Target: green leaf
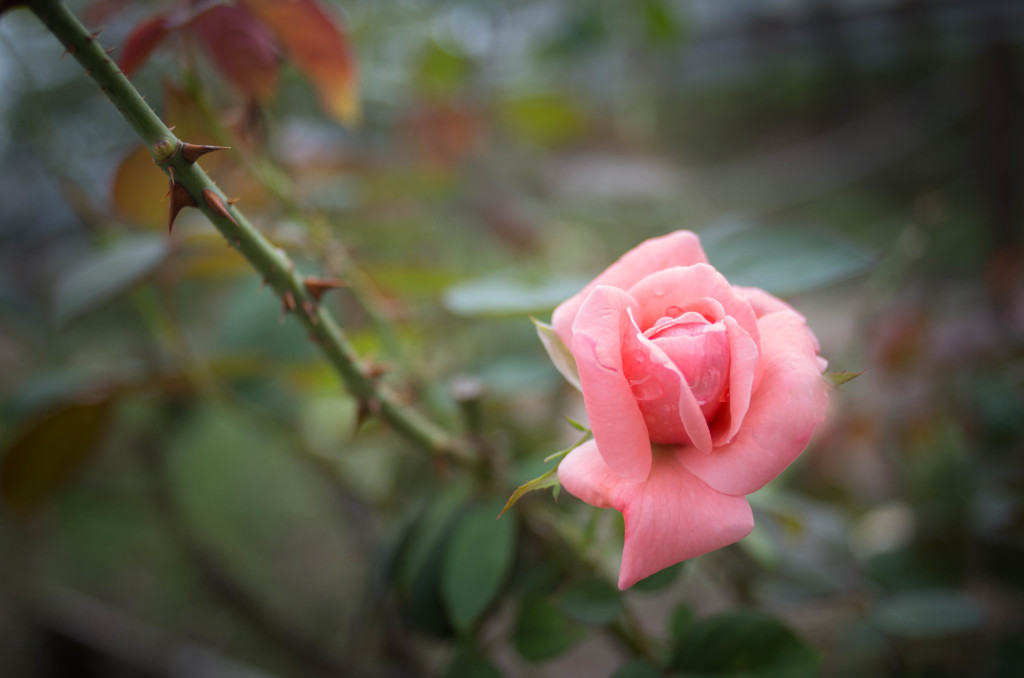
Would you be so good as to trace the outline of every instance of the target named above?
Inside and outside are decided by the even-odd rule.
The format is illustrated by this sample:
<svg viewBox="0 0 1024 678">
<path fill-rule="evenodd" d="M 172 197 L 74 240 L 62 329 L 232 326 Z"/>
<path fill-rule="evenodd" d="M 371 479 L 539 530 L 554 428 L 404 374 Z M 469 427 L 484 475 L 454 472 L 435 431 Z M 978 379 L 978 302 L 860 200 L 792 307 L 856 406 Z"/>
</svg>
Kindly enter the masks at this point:
<svg viewBox="0 0 1024 678">
<path fill-rule="evenodd" d="M 485 656 L 471 648 L 461 647 L 454 656 L 445 675 L 448 678 L 501 678 L 501 674 Z"/>
<path fill-rule="evenodd" d="M 499 519 L 508 510 L 524 495 L 530 492 L 552 487 L 559 487 L 559 481 L 557 475 L 557 466 L 555 466 L 545 472 L 541 475 L 521 485 L 514 491 L 498 514 Z"/>
<path fill-rule="evenodd" d="M 556 656 L 568 648 L 583 636 L 583 630 L 572 623 L 551 603 L 539 598 L 528 598 L 523 604 L 515 633 L 513 637 L 513 643 L 521 655 L 529 661 L 539 662 Z"/>
<path fill-rule="evenodd" d="M 573 355 L 553 328 L 549 325 L 531 317 L 540 339 L 552 362 L 565 379 L 578 390 L 582 391 L 575 359 Z M 570 424 L 579 430 L 584 431 L 589 430 L 576 422 L 568 420 Z"/>
<path fill-rule="evenodd" d="M 931 638 L 952 636 L 969 632 L 978 628 L 984 620 L 983 612 L 976 602 L 964 595 L 953 591 L 923 591 L 897 595 L 882 601 L 873 612 L 872 619 L 877 626 L 888 633 L 909 638 Z"/>
<path fill-rule="evenodd" d="M 695 615 L 692 609 L 688 605 L 682 604 L 674 609 L 671 615 L 669 624 L 672 636 L 677 638 L 682 636 L 687 629 L 692 625 L 695 619 Z"/>
<path fill-rule="evenodd" d="M 635 659 L 622 666 L 613 673 L 611 678 L 659 678 L 663 675 L 658 667 L 643 659 Z"/>
<path fill-rule="evenodd" d="M 662 590 L 672 584 L 684 567 L 684 563 L 679 563 L 654 573 L 646 578 L 641 580 L 634 584 L 633 589 L 644 592 L 652 592 Z"/>
<path fill-rule="evenodd" d="M 94 456 L 102 441 L 111 417 L 113 400 L 111 392 L 101 392 L 93 397 L 72 403 L 65 403 L 27 422 L 6 448 L 0 466 L 0 499 L 9 511 L 20 517 L 29 517 L 45 506 Z"/>
<path fill-rule="evenodd" d="M 573 99 L 565 95 L 552 93 L 528 96 L 507 100 L 500 104 L 500 114 L 503 122 L 510 130 L 523 138 L 543 146 L 552 146 L 564 143 L 579 136 L 583 132 L 586 122 L 584 112 Z"/>
<path fill-rule="evenodd" d="M 468 494 L 464 485 L 453 485 L 438 495 L 421 516 L 410 528 L 396 558 L 395 583 L 401 609 L 406 619 L 412 626 L 440 637 L 450 636 L 452 632 L 440 591 L 440 577 L 450 537 L 458 522 Z"/>
<path fill-rule="evenodd" d="M 494 502 L 474 507 L 458 524 L 447 545 L 442 565 L 440 585 L 445 608 L 455 628 L 464 633 L 469 632 L 487 607 L 491 604 L 510 572 L 515 553 L 517 522 L 511 519 L 497 522 L 498 506 Z"/>
<path fill-rule="evenodd" d="M 768 615 L 752 612 L 735 612 L 718 615 L 693 624 L 676 640 L 672 652 L 671 667 L 685 672 L 687 676 L 707 678 L 812 678 L 817 674 L 818 656 L 784 625 Z"/>
<path fill-rule="evenodd" d="M 472 62 L 466 57 L 436 43 L 431 40 L 418 60 L 419 67 L 415 77 L 416 85 L 425 95 L 436 98 L 449 98 L 460 89 L 472 71 Z"/>
<path fill-rule="evenodd" d="M 563 415 L 563 419 L 571 426 L 577 430 L 581 432 L 590 433 L 590 429 L 582 424 L 567 416 Z M 538 322 L 534 320 L 535 323 Z"/>
<path fill-rule="evenodd" d="M 758 287 L 778 296 L 789 296 L 819 288 L 847 279 L 870 269 L 876 263 L 876 257 L 860 247 L 817 228 L 794 226 L 765 226 L 741 221 L 713 227 L 701 234 L 702 243 L 711 264 L 733 284 Z"/>
<path fill-rule="evenodd" d="M 56 283 L 54 295 L 54 319 L 58 325 L 65 326 L 100 308 L 128 291 L 158 268 L 169 253 L 166 237 L 145 234 L 122 237 L 109 248 L 91 253 L 68 269 Z"/>
<path fill-rule="evenodd" d="M 837 387 L 849 382 L 863 374 L 867 370 L 863 370 L 856 372 L 846 372 L 840 371 L 838 372 L 828 371 L 824 373 L 825 377 L 833 387 Z"/>
<path fill-rule="evenodd" d="M 467 317 L 519 315 L 549 311 L 581 289 L 587 282 L 575 277 L 556 277 L 538 281 L 524 279 L 511 274 L 502 274 L 458 283 L 446 289 L 443 295 L 442 302 L 447 309 L 454 314 Z"/>
<path fill-rule="evenodd" d="M 621 610 L 621 605 L 617 588 L 605 581 L 596 578 L 579 581 L 573 584 L 562 594 L 560 601 L 560 608 L 570 617 L 584 624 L 601 625 L 610 623 L 617 618 Z"/>
</svg>

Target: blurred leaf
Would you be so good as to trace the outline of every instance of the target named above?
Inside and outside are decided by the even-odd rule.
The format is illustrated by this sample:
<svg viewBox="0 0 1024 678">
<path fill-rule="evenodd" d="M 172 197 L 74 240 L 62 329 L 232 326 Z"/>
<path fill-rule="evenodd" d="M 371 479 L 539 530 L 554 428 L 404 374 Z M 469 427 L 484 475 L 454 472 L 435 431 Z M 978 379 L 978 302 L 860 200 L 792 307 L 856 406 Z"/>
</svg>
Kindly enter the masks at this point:
<svg viewBox="0 0 1024 678">
<path fill-rule="evenodd" d="M 527 598 L 523 603 L 518 622 L 513 638 L 513 643 L 522 656 L 528 660 L 537 662 L 552 658 L 567 649 L 584 635 L 584 631 L 574 625 L 551 603 L 539 598 Z"/>
<path fill-rule="evenodd" d="M 464 56 L 453 52 L 432 41 L 426 46 L 419 60 L 419 68 L 415 78 L 416 85 L 425 96 L 435 99 L 450 99 L 456 94 L 468 77 L 472 68 L 472 62 Z"/>
<path fill-rule="evenodd" d="M 649 44 L 662 45 L 671 44 L 679 41 L 683 34 L 678 19 L 662 0 L 648 0 L 643 4 L 645 34 Z"/>
<path fill-rule="evenodd" d="M 862 375 L 867 370 L 862 370 L 857 372 L 838 372 L 828 371 L 824 373 L 825 378 L 827 379 L 832 386 L 837 387 L 847 383 Z"/>
<path fill-rule="evenodd" d="M 783 676 L 787 678 L 812 678 L 817 674 L 818 660 L 816 654 L 786 627 L 775 619 L 765 614 L 752 612 L 734 612 L 715 616 L 690 625 L 673 646 L 671 666 L 685 672 L 687 676 L 714 677 L 773 678 Z"/>
<path fill-rule="evenodd" d="M 491 604 L 510 571 L 515 552 L 517 522 L 513 519 L 497 520 L 499 506 L 493 502 L 475 507 L 459 522 L 446 547 L 441 574 L 441 594 L 453 625 L 461 632 L 468 633 L 486 608 Z"/>
<path fill-rule="evenodd" d="M 409 530 L 398 556 L 395 571 L 395 583 L 404 615 L 408 622 L 416 628 L 440 637 L 449 636 L 452 631 L 440 590 L 440 578 L 449 537 L 457 523 L 469 492 L 462 484 L 448 487 L 435 498 Z"/>
<path fill-rule="evenodd" d="M 243 0 L 243 5 L 271 29 L 296 67 L 309 78 L 317 90 L 322 106 L 332 117 L 350 126 L 358 121 L 360 104 L 359 100 L 357 63 L 347 35 L 338 21 L 314 0 Z"/>
<path fill-rule="evenodd" d="M 789 296 L 826 286 L 867 271 L 875 264 L 876 258 L 868 251 L 817 228 L 794 226 L 764 226 L 743 222 L 736 222 L 713 227 L 701 234 L 702 243 L 711 264 L 733 284 L 758 287 L 778 296 Z"/>
<path fill-rule="evenodd" d="M 519 486 L 511 495 L 498 515 L 499 518 L 505 514 L 522 496 L 530 492 L 552 487 L 559 487 L 559 481 L 557 475 L 557 465 L 546 471 L 541 475 Z"/>
<path fill-rule="evenodd" d="M 461 647 L 454 656 L 445 674 L 446 678 L 501 678 L 501 674 L 495 666 L 483 655 L 471 648 Z"/>
<path fill-rule="evenodd" d="M 568 382 L 578 390 L 582 390 L 574 356 L 551 326 L 535 319 L 531 318 L 537 330 L 538 335 L 544 347 L 556 368 Z M 569 420 L 571 425 L 582 431 L 588 430 L 578 423 Z"/>
<path fill-rule="evenodd" d="M 685 565 L 685 563 L 680 563 L 661 570 L 650 576 L 637 582 L 632 588 L 639 591 L 646 592 L 654 592 L 668 587 L 673 583 Z"/>
<path fill-rule="evenodd" d="M 544 146 L 558 145 L 579 137 L 584 129 L 585 115 L 574 100 L 567 96 L 559 94 L 545 94 L 507 100 L 501 104 L 500 116 L 511 131 L 525 139 Z"/>
<path fill-rule="evenodd" d="M 455 314 L 468 317 L 529 314 L 529 313 L 549 311 L 583 287 L 584 281 L 574 277 L 555 277 L 538 282 L 519 279 L 509 275 L 498 275 L 460 283 L 449 287 L 443 295 L 443 303 L 448 310 Z"/>
<path fill-rule="evenodd" d="M 600 46 L 607 38 L 608 34 L 603 15 L 602 6 L 595 4 L 585 3 L 557 28 L 554 36 L 541 51 L 545 56 L 562 57 L 580 55 Z"/>
<path fill-rule="evenodd" d="M 234 287 L 231 295 L 225 302 L 225 307 L 219 318 L 219 328 L 215 340 L 216 352 L 235 356 L 244 355 L 269 357 L 276 364 L 288 362 L 298 363 L 312 361 L 319 355 L 311 342 L 304 340 L 293 322 L 281 322 L 281 307 L 269 293 L 260 289 L 258 281 L 248 278 L 239 281 Z M 266 369 L 272 369 L 273 365 L 268 365 Z"/>
<path fill-rule="evenodd" d="M 584 624 L 597 625 L 609 624 L 617 618 L 621 610 L 621 606 L 618 589 L 606 581 L 593 578 L 576 582 L 564 591 L 560 599 L 560 608 L 570 617 Z"/>
<path fill-rule="evenodd" d="M 131 77 L 148 59 L 151 54 L 164 40 L 170 32 L 168 18 L 162 14 L 157 14 L 136 25 L 129 34 L 121 47 L 118 65 L 127 77 Z"/>
<path fill-rule="evenodd" d="M 954 591 L 928 591 L 899 594 L 882 600 L 872 613 L 872 620 L 882 630 L 892 634 L 910 638 L 931 638 L 958 635 L 972 631 L 980 627 L 985 618 L 981 608 L 973 599 Z"/>
<path fill-rule="evenodd" d="M 0 498 L 10 511 L 20 517 L 28 517 L 44 507 L 92 458 L 100 445 L 111 418 L 113 401 L 112 391 L 104 391 L 87 400 L 64 404 L 29 421 L 20 429 L 5 450 L 0 468 Z"/>
<path fill-rule="evenodd" d="M 221 74 L 242 94 L 248 98 L 262 102 L 268 100 L 274 93 L 277 87 L 279 62 L 276 43 L 268 26 L 243 9 L 232 5 L 216 5 L 198 15 L 190 26 L 209 54 Z"/>
<path fill-rule="evenodd" d="M 643 659 L 635 659 L 620 667 L 612 674 L 611 678 L 660 678 L 663 674 L 658 667 Z"/>
<path fill-rule="evenodd" d="M 168 182 L 166 175 L 154 164 L 152 156 L 146 147 L 140 146 L 125 157 L 117 167 L 113 180 L 112 197 L 114 204 L 123 215 L 133 222 L 162 232 L 166 230 L 168 218 L 168 202 L 160 198 L 166 193 Z"/>
<path fill-rule="evenodd" d="M 680 638 L 693 623 L 695 619 L 695 615 L 692 609 L 688 605 L 682 604 L 673 609 L 670 617 L 669 626 L 672 637 Z"/>
<path fill-rule="evenodd" d="M 58 325 L 66 325 L 94 311 L 128 291 L 158 268 L 163 262 L 169 252 L 166 237 L 148 235 L 123 236 L 109 248 L 93 252 L 66 271 L 56 283 L 54 297 L 54 318 Z"/>
</svg>

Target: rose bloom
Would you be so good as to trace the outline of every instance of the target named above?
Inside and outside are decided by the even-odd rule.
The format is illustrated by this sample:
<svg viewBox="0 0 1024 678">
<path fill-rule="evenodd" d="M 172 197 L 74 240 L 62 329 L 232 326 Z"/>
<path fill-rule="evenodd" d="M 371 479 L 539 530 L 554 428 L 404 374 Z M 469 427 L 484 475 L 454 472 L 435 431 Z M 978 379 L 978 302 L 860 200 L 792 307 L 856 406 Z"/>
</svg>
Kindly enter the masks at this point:
<svg viewBox="0 0 1024 678">
<path fill-rule="evenodd" d="M 565 490 L 595 507 L 614 508 L 624 514 L 625 540 L 618 586 L 623 589 L 668 566 L 736 542 L 753 530 L 753 517 L 746 495 L 759 489 L 790 465 L 806 446 L 815 428 L 824 418 L 829 394 L 816 339 L 796 310 L 763 290 L 732 285 L 709 264 L 695 233 L 680 231 L 641 243 L 554 311 L 552 327 L 574 358 L 594 439 L 571 451 L 559 465 L 558 477 Z"/>
</svg>

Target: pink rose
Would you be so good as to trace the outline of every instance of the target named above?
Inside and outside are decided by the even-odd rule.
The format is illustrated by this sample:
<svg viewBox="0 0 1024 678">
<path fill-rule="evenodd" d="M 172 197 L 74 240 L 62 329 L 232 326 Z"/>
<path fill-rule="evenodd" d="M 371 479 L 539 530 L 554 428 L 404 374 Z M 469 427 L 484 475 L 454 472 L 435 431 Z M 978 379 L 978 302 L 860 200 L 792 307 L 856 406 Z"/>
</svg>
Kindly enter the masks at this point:
<svg viewBox="0 0 1024 678">
<path fill-rule="evenodd" d="M 641 243 L 554 311 L 552 327 L 574 359 L 594 439 L 567 454 L 557 472 L 564 489 L 593 506 L 615 508 L 624 514 L 625 540 L 619 583 L 621 590 L 668 566 L 736 542 L 753 530 L 753 517 L 745 496 L 759 489 L 790 465 L 806 446 L 816 426 L 823 420 L 829 398 L 817 341 L 797 311 L 761 289 L 733 286 L 709 264 L 695 233 L 680 231 Z M 549 336 L 545 342 L 558 364 L 556 342 Z M 560 369 L 571 374 L 571 361 L 562 353 Z"/>
</svg>

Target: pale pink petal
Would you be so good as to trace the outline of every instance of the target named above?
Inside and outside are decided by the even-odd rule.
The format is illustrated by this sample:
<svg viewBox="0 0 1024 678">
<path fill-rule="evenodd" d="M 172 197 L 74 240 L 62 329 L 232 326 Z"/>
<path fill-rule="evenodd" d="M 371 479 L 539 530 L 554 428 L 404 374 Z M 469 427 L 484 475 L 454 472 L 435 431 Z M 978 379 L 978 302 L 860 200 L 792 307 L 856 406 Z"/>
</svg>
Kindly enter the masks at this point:
<svg viewBox="0 0 1024 678">
<path fill-rule="evenodd" d="M 734 286 L 735 290 L 746 298 L 751 305 L 757 317 L 760 318 L 771 313 L 782 311 L 787 311 L 799 314 L 793 307 L 765 291 L 759 288 L 738 286 Z"/>
<path fill-rule="evenodd" d="M 622 353 L 624 338 L 636 335 L 636 331 L 628 314 L 628 308 L 634 301 L 626 292 L 614 287 L 599 286 L 593 290 L 580 308 L 572 328 L 572 351 L 576 359 L 585 405 L 594 437 L 606 462 L 613 471 L 624 478 L 635 481 L 646 479 L 650 469 L 651 455 L 649 436 L 641 411 L 624 372 Z"/>
<path fill-rule="evenodd" d="M 642 330 L 652 327 L 661 317 L 679 315 L 691 310 L 694 305 L 706 306 L 705 298 L 710 298 L 722 305 L 725 315 L 733 317 L 746 332 L 754 339 L 755 343 L 759 342 L 757 319 L 747 299 L 735 291 L 725 278 L 712 267 L 706 264 L 697 264 L 687 267 L 675 267 L 652 273 L 627 290 L 639 303 L 636 319 Z"/>
<path fill-rule="evenodd" d="M 727 415 L 719 418 L 715 423 L 714 442 L 716 446 L 732 441 L 742 424 L 749 407 L 752 392 L 758 385 L 763 372 L 759 358 L 759 351 L 753 340 L 732 317 L 727 317 L 724 321 L 728 335 L 730 358 L 729 389 L 729 404 Z"/>
<path fill-rule="evenodd" d="M 814 430 L 824 418 L 828 400 L 827 384 L 821 375 L 816 356 L 817 342 L 799 314 L 775 312 L 760 319 L 762 363 L 764 370 L 760 385 L 752 395 L 750 406 L 738 433 L 731 444 L 715 448 L 712 454 L 705 455 L 692 448 L 678 448 L 677 455 L 682 464 L 716 490 L 727 494 L 742 495 L 756 491 L 788 467 L 805 448 Z"/>
<path fill-rule="evenodd" d="M 610 470 L 602 457 L 594 440 L 590 440 L 573 450 L 563 458 L 558 467 L 558 479 L 564 489 L 574 496 L 589 504 L 599 508 L 613 508 L 613 497 L 620 485 L 627 482 Z"/>
<path fill-rule="evenodd" d="M 709 323 L 699 314 L 689 313 L 685 316 L 698 316 L 701 321 L 691 323 L 665 324 L 656 335 L 646 335 L 663 351 L 682 373 L 694 394 L 706 419 L 710 422 L 726 394 L 730 371 L 730 345 L 725 324 L 721 322 Z"/>
<path fill-rule="evenodd" d="M 574 318 L 590 292 L 599 285 L 607 285 L 625 290 L 652 272 L 675 266 L 688 266 L 698 263 L 708 263 L 696 234 L 688 231 L 677 231 L 666 235 L 646 240 L 625 254 L 578 293 L 557 307 L 552 318 L 552 326 L 567 345 L 571 345 L 571 329 Z"/>
<path fill-rule="evenodd" d="M 703 451 L 710 452 L 712 448 L 710 430 L 699 404 L 681 371 L 657 344 L 637 330 L 623 337 L 622 355 L 627 379 L 632 388 L 632 393 L 642 414 L 648 436 L 654 442 L 672 444 L 692 444 Z"/>
<path fill-rule="evenodd" d="M 614 498 L 615 507 L 622 511 L 625 524 L 624 548 L 618 586 L 624 590 L 640 580 L 674 564 L 732 544 L 749 534 L 754 525 L 752 511 L 745 497 L 730 496 L 717 492 L 681 466 L 672 454 L 657 454 L 648 482 L 622 486 Z"/>
<path fill-rule="evenodd" d="M 640 580 L 674 564 L 732 544 L 749 534 L 753 527 L 752 512 L 746 498 L 720 494 L 681 466 L 668 449 L 660 448 L 655 455 L 651 473 L 646 482 L 625 482 L 607 467 L 592 440 L 568 454 L 559 465 L 559 480 L 568 492 L 594 506 L 615 508 L 623 513 L 625 525 L 624 548 L 618 584 L 623 591 Z"/>
</svg>

